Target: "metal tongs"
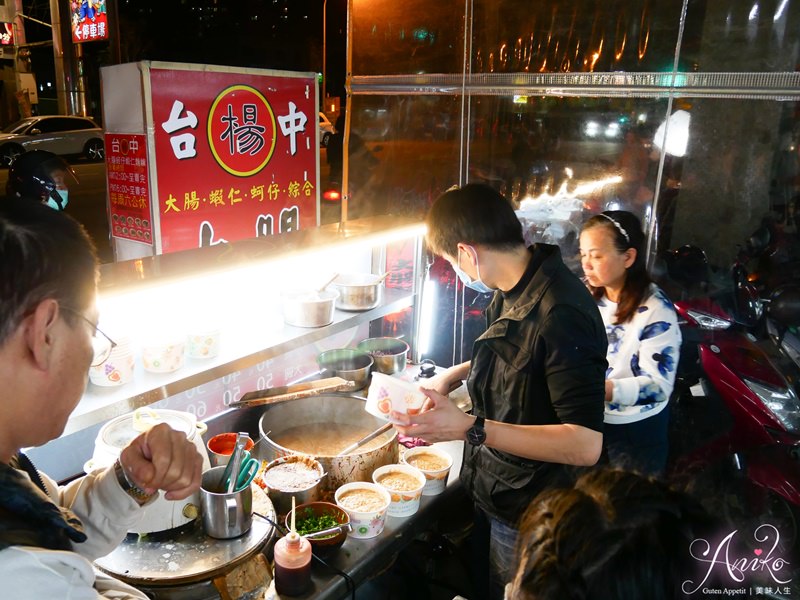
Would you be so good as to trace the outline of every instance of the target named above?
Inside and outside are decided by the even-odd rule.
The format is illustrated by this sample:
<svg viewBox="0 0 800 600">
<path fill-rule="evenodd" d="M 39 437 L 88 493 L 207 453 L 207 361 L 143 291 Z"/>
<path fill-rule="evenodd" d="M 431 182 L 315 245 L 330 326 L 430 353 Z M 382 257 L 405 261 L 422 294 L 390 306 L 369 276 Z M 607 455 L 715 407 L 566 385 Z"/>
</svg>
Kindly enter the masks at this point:
<svg viewBox="0 0 800 600">
<path fill-rule="evenodd" d="M 238 432 L 233 451 L 226 467 L 223 472 L 221 479 L 218 486 L 218 490 L 224 490 L 226 494 L 234 492 L 239 475 L 244 451 L 248 436 L 247 432 Z"/>
</svg>

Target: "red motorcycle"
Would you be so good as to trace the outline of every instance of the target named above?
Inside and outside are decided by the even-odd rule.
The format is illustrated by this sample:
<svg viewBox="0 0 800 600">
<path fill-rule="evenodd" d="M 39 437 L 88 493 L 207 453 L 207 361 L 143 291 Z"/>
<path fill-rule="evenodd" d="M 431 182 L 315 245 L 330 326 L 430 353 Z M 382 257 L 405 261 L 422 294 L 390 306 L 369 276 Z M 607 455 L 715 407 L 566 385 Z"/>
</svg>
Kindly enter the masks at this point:
<svg viewBox="0 0 800 600">
<path fill-rule="evenodd" d="M 756 290 L 736 267 L 715 280 L 702 251 L 695 247 L 685 246 L 665 256 L 667 271 L 665 280 L 659 282 L 673 298 L 683 337 L 673 408 L 673 442 L 672 473 L 716 478 L 715 483 L 723 487 L 721 493 L 737 495 L 735 500 L 720 503 L 731 520 L 740 524 L 743 518 L 762 519 L 768 514 L 781 525 L 784 541 L 791 543 L 798 538 L 800 510 L 800 403 L 794 385 L 777 366 L 774 355 L 770 356 L 769 340 L 760 341 L 752 333 L 763 318 L 763 306 Z"/>
</svg>

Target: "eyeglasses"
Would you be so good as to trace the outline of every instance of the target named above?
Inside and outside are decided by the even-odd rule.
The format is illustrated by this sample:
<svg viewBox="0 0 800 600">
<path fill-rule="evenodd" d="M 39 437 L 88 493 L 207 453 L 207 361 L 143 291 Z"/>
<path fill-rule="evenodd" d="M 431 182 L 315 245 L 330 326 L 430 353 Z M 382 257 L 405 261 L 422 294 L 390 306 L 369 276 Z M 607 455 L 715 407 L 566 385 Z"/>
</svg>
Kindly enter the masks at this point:
<svg viewBox="0 0 800 600">
<path fill-rule="evenodd" d="M 91 366 L 98 366 L 103 364 L 109 357 L 113 349 L 118 344 L 96 326 L 97 325 L 90 320 L 79 311 L 63 305 L 61 308 L 76 315 L 90 325 L 93 333 L 92 341 L 93 355 Z"/>
</svg>

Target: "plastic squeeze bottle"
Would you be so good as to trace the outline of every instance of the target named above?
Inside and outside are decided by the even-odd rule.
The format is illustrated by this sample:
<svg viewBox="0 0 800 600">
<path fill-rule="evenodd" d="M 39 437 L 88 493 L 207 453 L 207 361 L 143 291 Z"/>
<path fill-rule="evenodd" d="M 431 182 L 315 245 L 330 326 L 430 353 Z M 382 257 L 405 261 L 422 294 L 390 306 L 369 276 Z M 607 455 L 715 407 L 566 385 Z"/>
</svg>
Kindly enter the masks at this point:
<svg viewBox="0 0 800 600">
<path fill-rule="evenodd" d="M 292 507 L 290 532 L 276 542 L 274 548 L 275 580 L 276 590 L 279 595 L 293 596 L 302 594 L 309 588 L 311 581 L 311 564 L 312 552 L 310 542 L 295 531 L 295 498 L 292 496 Z"/>
</svg>

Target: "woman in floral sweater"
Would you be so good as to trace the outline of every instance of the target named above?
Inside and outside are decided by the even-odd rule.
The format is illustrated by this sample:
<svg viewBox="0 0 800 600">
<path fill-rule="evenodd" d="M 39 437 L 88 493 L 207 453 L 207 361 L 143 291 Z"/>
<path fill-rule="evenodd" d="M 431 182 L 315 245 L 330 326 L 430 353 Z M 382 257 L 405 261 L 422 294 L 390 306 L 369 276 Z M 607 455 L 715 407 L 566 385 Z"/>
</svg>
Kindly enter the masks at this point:
<svg viewBox="0 0 800 600">
<path fill-rule="evenodd" d="M 595 298 L 606 328 L 608 342 L 604 428 L 604 444 L 613 465 L 636 469 L 647 474 L 660 474 L 665 469 L 668 451 L 668 401 L 673 388 L 681 341 L 681 336 L 672 302 L 650 279 L 646 271 L 644 251 L 644 235 L 638 218 L 627 211 L 606 211 L 591 218 L 584 224 L 580 238 L 580 254 L 587 285 Z"/>
</svg>

